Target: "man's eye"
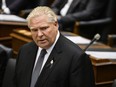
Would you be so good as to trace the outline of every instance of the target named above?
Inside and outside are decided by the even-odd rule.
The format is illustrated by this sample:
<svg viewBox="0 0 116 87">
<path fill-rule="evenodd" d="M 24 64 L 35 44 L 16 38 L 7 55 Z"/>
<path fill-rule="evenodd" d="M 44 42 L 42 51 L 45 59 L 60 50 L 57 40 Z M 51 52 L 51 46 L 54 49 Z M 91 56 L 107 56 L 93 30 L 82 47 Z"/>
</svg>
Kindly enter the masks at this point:
<svg viewBox="0 0 116 87">
<path fill-rule="evenodd" d="M 30 31 L 34 32 L 38 31 L 38 29 L 33 29 Z"/>
<path fill-rule="evenodd" d="M 48 25 L 47 27 L 42 27 L 41 30 L 45 30 L 50 27 L 48 27 Z"/>
</svg>

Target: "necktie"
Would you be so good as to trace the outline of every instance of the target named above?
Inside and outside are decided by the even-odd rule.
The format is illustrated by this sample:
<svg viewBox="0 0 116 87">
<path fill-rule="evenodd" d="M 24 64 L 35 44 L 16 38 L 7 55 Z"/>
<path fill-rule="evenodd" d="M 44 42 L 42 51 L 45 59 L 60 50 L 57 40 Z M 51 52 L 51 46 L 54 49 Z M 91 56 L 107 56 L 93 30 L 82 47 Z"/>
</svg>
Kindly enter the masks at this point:
<svg viewBox="0 0 116 87">
<path fill-rule="evenodd" d="M 31 82 L 31 86 L 29 87 L 34 87 L 38 78 L 40 74 L 41 67 L 44 59 L 45 54 L 47 53 L 45 49 L 42 49 L 39 57 L 36 65 L 34 70 L 33 70 Z"/>
</svg>

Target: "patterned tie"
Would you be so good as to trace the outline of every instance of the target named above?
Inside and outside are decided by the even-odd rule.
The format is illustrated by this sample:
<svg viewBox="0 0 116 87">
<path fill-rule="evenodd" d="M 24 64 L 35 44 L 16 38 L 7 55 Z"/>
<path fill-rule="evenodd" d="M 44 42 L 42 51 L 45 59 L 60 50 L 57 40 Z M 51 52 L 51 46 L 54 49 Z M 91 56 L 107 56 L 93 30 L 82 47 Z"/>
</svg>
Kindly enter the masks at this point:
<svg viewBox="0 0 116 87">
<path fill-rule="evenodd" d="M 45 54 L 47 53 L 45 49 L 42 49 L 39 57 L 36 65 L 34 70 L 33 70 L 31 82 L 31 86 L 29 87 L 34 87 L 38 78 L 40 74 L 40 72 L 44 58 Z"/>
</svg>

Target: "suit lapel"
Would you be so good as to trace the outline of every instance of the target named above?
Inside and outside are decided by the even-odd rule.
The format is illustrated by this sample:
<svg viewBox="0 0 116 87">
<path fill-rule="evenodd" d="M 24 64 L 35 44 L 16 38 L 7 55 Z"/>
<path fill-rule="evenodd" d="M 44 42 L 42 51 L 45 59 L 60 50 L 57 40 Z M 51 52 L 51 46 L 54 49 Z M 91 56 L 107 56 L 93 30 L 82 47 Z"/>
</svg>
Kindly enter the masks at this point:
<svg viewBox="0 0 116 87">
<path fill-rule="evenodd" d="M 63 48 L 61 47 L 61 43 L 60 43 L 60 37 L 59 40 L 57 42 L 54 48 L 52 51 L 39 77 L 35 87 L 43 87 L 44 84 L 45 84 L 45 81 L 47 80 L 48 77 L 48 78 L 51 72 L 51 73 L 60 59 L 60 57 L 59 57 L 60 53 L 62 53 L 62 50 L 61 49 Z M 61 36 L 60 36 L 61 37 Z"/>
</svg>

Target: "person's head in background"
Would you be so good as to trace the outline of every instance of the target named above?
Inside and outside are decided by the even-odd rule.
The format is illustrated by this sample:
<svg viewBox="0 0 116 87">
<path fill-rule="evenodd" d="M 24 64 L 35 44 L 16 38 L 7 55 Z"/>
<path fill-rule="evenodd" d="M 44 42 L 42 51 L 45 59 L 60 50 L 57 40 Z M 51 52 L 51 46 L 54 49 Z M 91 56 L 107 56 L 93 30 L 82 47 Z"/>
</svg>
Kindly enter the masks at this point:
<svg viewBox="0 0 116 87">
<path fill-rule="evenodd" d="M 27 20 L 28 26 L 30 29 L 32 36 L 33 39 L 37 45 L 38 46 L 42 48 L 47 49 L 54 43 L 58 32 L 58 28 L 59 26 L 57 20 L 57 16 L 49 7 L 43 6 L 39 6 L 37 7 L 28 15 Z"/>
</svg>

